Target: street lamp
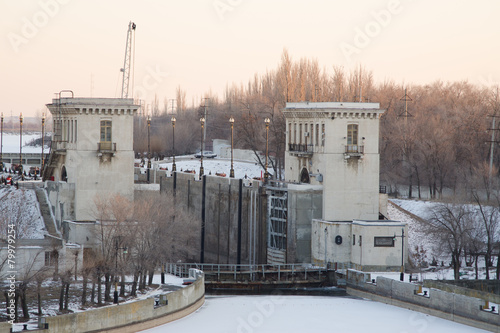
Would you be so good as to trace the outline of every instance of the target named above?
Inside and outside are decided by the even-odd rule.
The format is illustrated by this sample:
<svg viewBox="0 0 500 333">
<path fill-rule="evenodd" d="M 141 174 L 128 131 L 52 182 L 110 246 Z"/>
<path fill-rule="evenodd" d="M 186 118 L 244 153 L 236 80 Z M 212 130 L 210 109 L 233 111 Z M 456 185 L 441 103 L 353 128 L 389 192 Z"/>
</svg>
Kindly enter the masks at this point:
<svg viewBox="0 0 500 333">
<path fill-rule="evenodd" d="M 0 171 L 3 171 L 3 128 L 4 116 L 2 111 L 0 118 Z"/>
<path fill-rule="evenodd" d="M 204 137 L 204 127 L 205 119 L 203 116 L 201 119 L 200 117 L 201 129 L 201 155 L 200 162 L 201 160 L 200 173 L 200 180 L 203 175 L 204 175 L 203 160 L 203 155 Z"/>
<path fill-rule="evenodd" d="M 150 132 L 151 118 L 149 114 L 148 113 L 147 119 L 148 137 L 148 154 L 147 173 L 147 181 L 149 184 L 150 180 L 150 176 L 151 162 L 150 141 Z"/>
<path fill-rule="evenodd" d="M 22 162 L 22 133 L 23 117 L 21 112 L 19 117 L 20 123 L 20 160 L 19 173 L 21 176 L 23 171 Z"/>
<path fill-rule="evenodd" d="M 44 167 L 44 135 L 45 123 L 46 117 L 45 119 L 45 114 L 43 111 L 42 116 L 42 150 L 41 163 L 40 176 L 42 175 Z"/>
<path fill-rule="evenodd" d="M 265 167 L 265 171 L 264 176 L 266 184 L 268 179 L 269 178 L 268 167 L 268 157 L 269 153 L 268 144 L 268 136 L 270 119 L 269 118 L 265 118 L 266 134 L 266 148 Z"/>
<path fill-rule="evenodd" d="M 117 264 L 118 250 L 121 249 L 123 250 L 123 254 L 128 254 L 127 247 L 119 247 L 118 244 L 118 239 L 116 239 L 115 242 L 115 282 L 114 299 L 113 303 L 116 304 L 118 304 L 118 288 L 117 290 L 118 273 Z"/>
<path fill-rule="evenodd" d="M 402 248 L 401 253 L 402 251 L 401 260 L 400 277 L 400 281 L 404 281 L 404 236 L 404 228 L 402 228 L 402 232 L 401 236 L 396 236 L 396 234 L 394 234 L 394 240 L 396 240 L 396 237 L 401 237 L 402 243 Z"/>
<path fill-rule="evenodd" d="M 231 163 L 230 174 L 230 178 L 234 178 L 235 177 L 234 173 L 233 156 L 233 136 L 234 122 L 234 118 L 231 116 L 229 120 L 231 128 Z"/>
<path fill-rule="evenodd" d="M 176 171 L 175 154 L 175 128 L 176 118 L 174 117 L 172 117 L 171 120 L 173 130 L 172 137 L 172 147 L 173 159 L 172 172 L 174 172 Z"/>
</svg>

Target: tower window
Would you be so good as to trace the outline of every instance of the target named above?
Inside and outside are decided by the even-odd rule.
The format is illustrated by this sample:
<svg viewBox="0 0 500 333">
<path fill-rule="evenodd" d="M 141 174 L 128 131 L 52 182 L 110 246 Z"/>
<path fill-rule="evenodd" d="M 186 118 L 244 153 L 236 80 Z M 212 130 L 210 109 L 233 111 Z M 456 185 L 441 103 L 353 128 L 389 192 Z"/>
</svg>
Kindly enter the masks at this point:
<svg viewBox="0 0 500 333">
<path fill-rule="evenodd" d="M 102 120 L 100 123 L 100 137 L 99 150 L 111 150 L 112 148 L 112 125 L 111 127 L 112 122 L 109 120 Z"/>
<path fill-rule="evenodd" d="M 111 121 L 105 120 L 103 121 L 101 121 L 100 130 L 100 141 L 103 142 L 111 142 Z"/>
</svg>

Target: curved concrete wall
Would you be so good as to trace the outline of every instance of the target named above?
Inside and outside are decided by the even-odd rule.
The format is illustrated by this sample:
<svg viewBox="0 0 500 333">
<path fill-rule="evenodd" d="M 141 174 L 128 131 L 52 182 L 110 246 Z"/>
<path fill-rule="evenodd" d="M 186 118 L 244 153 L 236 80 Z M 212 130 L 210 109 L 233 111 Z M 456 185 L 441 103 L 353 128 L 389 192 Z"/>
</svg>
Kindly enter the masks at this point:
<svg viewBox="0 0 500 333">
<path fill-rule="evenodd" d="M 362 297 L 389 304 L 406 308 L 435 316 L 467 325 L 491 331 L 500 333 L 500 323 L 498 311 L 496 313 L 482 310 L 486 300 L 493 300 L 486 298 L 477 298 L 432 288 L 428 288 L 426 296 L 419 292 L 419 286 L 415 284 L 398 281 L 383 277 L 377 277 L 375 284 L 369 282 L 371 280 L 361 272 L 349 270 L 347 281 L 347 294 L 354 296 Z M 490 297 L 495 295 L 489 293 Z"/>
<path fill-rule="evenodd" d="M 48 330 L 39 330 L 38 332 L 60 333 L 72 332 L 76 333 L 81 332 L 135 332 L 157 326 L 183 317 L 197 310 L 204 302 L 205 289 L 204 286 L 204 277 L 200 277 L 196 282 L 191 285 L 171 293 L 166 294 L 160 298 L 160 305 L 155 307 L 155 300 L 151 298 L 134 302 L 108 306 L 100 308 L 77 313 L 50 317 L 46 317 L 46 322 L 50 325 Z M 165 295 L 167 300 L 166 305 L 164 299 Z"/>
</svg>

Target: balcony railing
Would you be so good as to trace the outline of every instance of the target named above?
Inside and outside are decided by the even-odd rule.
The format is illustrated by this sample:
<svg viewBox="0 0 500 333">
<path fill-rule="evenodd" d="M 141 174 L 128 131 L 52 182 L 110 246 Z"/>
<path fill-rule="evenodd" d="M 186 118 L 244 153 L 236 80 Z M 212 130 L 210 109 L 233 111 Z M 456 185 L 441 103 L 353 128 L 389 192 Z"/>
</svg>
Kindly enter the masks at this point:
<svg viewBox="0 0 500 333">
<path fill-rule="evenodd" d="M 110 142 L 99 142 L 98 145 L 98 151 L 101 152 L 116 152 L 116 143 Z"/>
<path fill-rule="evenodd" d="M 345 154 L 359 155 L 364 154 L 364 146 L 360 145 L 346 145 L 345 148 Z"/>
<path fill-rule="evenodd" d="M 306 145 L 304 144 L 294 144 L 290 143 L 289 146 L 289 150 L 290 152 L 294 152 L 313 153 L 313 145 L 311 144 Z"/>
</svg>

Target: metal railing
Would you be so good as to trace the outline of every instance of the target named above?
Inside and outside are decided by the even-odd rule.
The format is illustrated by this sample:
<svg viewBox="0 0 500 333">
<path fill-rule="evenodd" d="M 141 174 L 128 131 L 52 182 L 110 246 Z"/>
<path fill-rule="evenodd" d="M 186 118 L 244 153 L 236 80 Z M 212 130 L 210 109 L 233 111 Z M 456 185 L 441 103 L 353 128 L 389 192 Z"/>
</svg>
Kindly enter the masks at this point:
<svg viewBox="0 0 500 333">
<path fill-rule="evenodd" d="M 294 152 L 296 152 L 313 153 L 313 145 L 311 144 L 300 144 L 290 143 L 289 146 L 289 151 Z"/>
<path fill-rule="evenodd" d="M 232 276 L 233 280 L 237 281 L 239 275 L 244 274 L 249 275 L 251 281 L 255 281 L 257 276 L 261 276 L 265 278 L 266 275 L 275 274 L 280 281 L 282 275 L 290 275 L 303 274 L 304 280 L 306 280 L 310 277 L 323 274 L 328 270 L 346 269 L 351 268 L 351 264 L 335 263 L 330 263 L 327 265 L 319 266 L 311 264 L 259 264 L 255 265 L 245 264 L 211 264 L 189 263 L 172 263 L 166 265 L 166 273 L 183 278 L 188 277 L 190 268 L 194 268 L 204 271 L 206 278 L 206 282 L 212 276 L 216 277 L 217 282 L 221 280 L 221 276 Z"/>
<path fill-rule="evenodd" d="M 362 145 L 346 145 L 345 148 L 345 153 L 348 154 L 364 154 L 364 146 Z"/>
<path fill-rule="evenodd" d="M 99 142 L 98 145 L 98 151 L 101 152 L 110 152 L 108 151 L 116 152 L 116 143 L 104 141 L 105 142 Z"/>
</svg>

